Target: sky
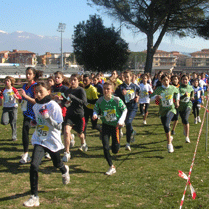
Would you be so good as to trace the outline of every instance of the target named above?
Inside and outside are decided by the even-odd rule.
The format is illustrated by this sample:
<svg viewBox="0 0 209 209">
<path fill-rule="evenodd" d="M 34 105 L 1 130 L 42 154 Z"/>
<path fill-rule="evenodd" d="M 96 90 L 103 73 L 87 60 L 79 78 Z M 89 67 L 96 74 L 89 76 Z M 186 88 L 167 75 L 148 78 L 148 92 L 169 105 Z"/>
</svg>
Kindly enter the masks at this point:
<svg viewBox="0 0 209 209">
<path fill-rule="evenodd" d="M 2 0 L 0 6 L 0 11 L 1 19 L 0 30 L 10 33 L 17 31 L 23 31 L 36 34 L 36 35 L 51 36 L 60 36 L 60 34 L 57 30 L 59 22 L 66 23 L 66 28 L 63 34 L 63 38 L 71 38 L 75 27 L 80 22 L 88 20 L 90 15 L 98 14 L 103 20 L 105 26 L 109 27 L 113 24 L 117 30 L 120 25 L 116 20 L 106 14 L 104 10 L 96 8 L 96 6 L 91 7 L 87 4 L 87 0 L 37 0 L 33 1 L 27 0 L 6 0 L 8 1 Z M 209 48 L 209 42 L 201 38 L 194 38 L 196 39 L 186 38 L 180 39 L 176 37 L 165 36 L 162 43 L 158 49 L 163 49 L 167 47 L 168 51 L 170 46 L 173 50 L 172 45 L 178 45 L 178 49 L 182 47 L 182 51 L 188 51 L 200 50 L 204 48 Z M 130 48 L 133 52 L 135 48 L 137 48 L 143 41 L 145 50 L 146 46 L 146 37 L 143 33 L 134 34 L 129 30 L 122 26 L 122 31 L 121 35 L 123 39 L 130 43 Z"/>
</svg>

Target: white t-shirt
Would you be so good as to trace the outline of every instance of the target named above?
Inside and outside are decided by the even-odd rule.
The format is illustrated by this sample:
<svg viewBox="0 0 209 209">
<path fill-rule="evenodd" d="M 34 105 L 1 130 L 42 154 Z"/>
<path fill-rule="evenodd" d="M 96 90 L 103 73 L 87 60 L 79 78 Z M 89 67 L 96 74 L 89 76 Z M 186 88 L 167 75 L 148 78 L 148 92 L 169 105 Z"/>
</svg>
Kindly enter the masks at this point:
<svg viewBox="0 0 209 209">
<path fill-rule="evenodd" d="M 139 103 L 150 103 L 149 93 L 153 93 L 153 90 L 150 84 L 148 84 L 148 83 L 144 85 L 142 82 L 139 86 L 140 88 L 140 94 Z"/>
<path fill-rule="evenodd" d="M 5 89 L 3 92 L 4 101 L 3 106 L 4 107 L 18 107 L 18 104 L 15 97 L 14 98 L 15 93 L 14 93 L 13 89 Z"/>
<path fill-rule="evenodd" d="M 36 129 L 32 137 L 32 145 L 33 145 L 37 144 L 47 148 L 53 152 L 56 152 L 64 148 L 64 145 L 62 144 L 61 137 L 61 131 L 55 128 L 43 118 L 43 117 L 39 112 L 39 110 L 43 108 L 45 105 L 48 110 L 48 113 L 50 117 L 58 123 L 62 123 L 63 122 L 62 111 L 59 105 L 54 101 L 52 100 L 47 103 L 43 104 L 39 104 L 37 103 L 33 106 L 33 110 L 35 114 L 35 118 L 37 123 Z"/>
</svg>

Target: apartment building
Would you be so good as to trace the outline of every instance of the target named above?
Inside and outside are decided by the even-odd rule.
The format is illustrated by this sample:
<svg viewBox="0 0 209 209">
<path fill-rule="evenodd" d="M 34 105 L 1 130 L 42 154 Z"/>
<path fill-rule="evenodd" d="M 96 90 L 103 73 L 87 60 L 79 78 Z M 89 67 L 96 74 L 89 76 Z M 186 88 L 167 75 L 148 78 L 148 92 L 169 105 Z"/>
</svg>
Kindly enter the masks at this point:
<svg viewBox="0 0 209 209">
<path fill-rule="evenodd" d="M 203 49 L 200 51 L 194 52 L 190 54 L 191 56 L 191 58 L 186 59 L 186 66 L 189 67 L 200 67 L 209 66 L 209 49 Z"/>
</svg>

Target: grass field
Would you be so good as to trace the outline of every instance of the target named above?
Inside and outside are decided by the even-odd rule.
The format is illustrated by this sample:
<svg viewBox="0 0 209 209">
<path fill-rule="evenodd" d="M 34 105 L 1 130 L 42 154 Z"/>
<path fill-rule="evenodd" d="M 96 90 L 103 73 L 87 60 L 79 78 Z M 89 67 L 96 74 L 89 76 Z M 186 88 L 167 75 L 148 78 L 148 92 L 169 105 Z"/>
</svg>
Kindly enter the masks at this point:
<svg viewBox="0 0 209 209">
<path fill-rule="evenodd" d="M 179 208 L 186 182 L 187 181 L 178 177 L 178 169 L 188 174 L 192 160 L 200 125 L 194 125 L 193 120 L 193 115 L 190 115 L 190 122 L 191 126 L 190 135 L 191 144 L 186 144 L 183 134 L 183 128 L 181 123 L 178 124 L 173 144 L 176 152 L 168 154 L 166 146 L 166 138 L 159 118 L 157 114 L 158 107 L 151 105 L 149 111 L 147 125 L 143 125 L 142 117 L 138 113 L 133 123 L 134 128 L 137 132 L 136 140 L 132 146 L 132 152 L 125 151 L 125 135 L 121 140 L 121 148 L 119 153 L 113 157 L 117 173 L 109 177 L 103 174 L 108 170 L 108 165 L 103 155 L 102 145 L 97 132 L 88 128 L 88 132 L 87 143 L 89 147 L 88 152 L 84 153 L 77 151 L 80 143 L 76 136 L 76 144 L 71 153 L 72 159 L 67 163 L 70 167 L 71 183 L 65 186 L 62 184 L 61 173 L 53 167 L 52 162 L 44 159 L 40 167 L 39 178 L 39 186 L 40 208 L 46 209 L 57 208 L 131 208 L 161 209 Z M 30 194 L 29 173 L 30 164 L 23 165 L 19 164 L 20 157 L 23 152 L 21 136 L 22 120 L 22 113 L 19 108 L 18 117 L 18 141 L 15 142 L 11 141 L 11 130 L 10 126 L 0 126 L 0 208 L 23 208 L 23 202 L 28 199 Z M 209 208 L 209 172 L 208 167 L 209 155 L 205 151 L 205 124 L 201 137 L 195 162 L 191 177 L 191 182 L 196 191 L 197 195 L 195 200 L 192 199 L 191 194 L 188 187 L 183 207 L 190 209 Z M 30 145 L 30 155 L 32 150 L 32 145 Z M 205 111 L 202 108 L 201 115 Z M 32 134 L 35 129 L 31 129 Z"/>
</svg>

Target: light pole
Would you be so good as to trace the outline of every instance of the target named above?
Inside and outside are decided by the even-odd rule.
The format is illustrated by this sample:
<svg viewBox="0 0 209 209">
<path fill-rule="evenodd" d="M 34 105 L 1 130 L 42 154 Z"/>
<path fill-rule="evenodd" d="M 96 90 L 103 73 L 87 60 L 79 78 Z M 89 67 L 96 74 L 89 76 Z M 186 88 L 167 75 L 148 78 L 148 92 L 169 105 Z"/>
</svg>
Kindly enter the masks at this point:
<svg viewBox="0 0 209 209">
<path fill-rule="evenodd" d="M 63 72 L 63 58 L 62 45 L 62 33 L 65 31 L 66 25 L 65 23 L 59 23 L 57 31 L 60 32 L 61 32 L 61 66 Z"/>
</svg>

